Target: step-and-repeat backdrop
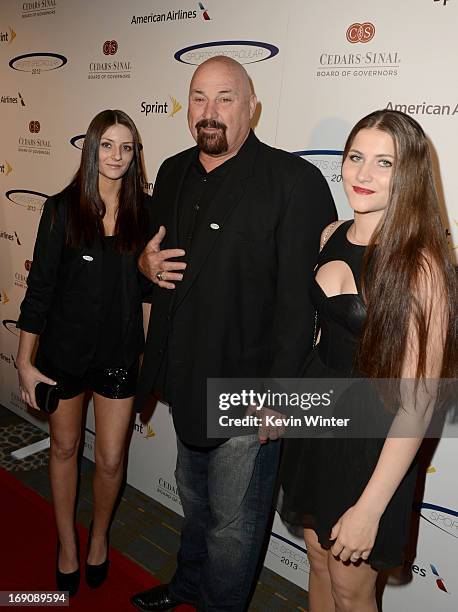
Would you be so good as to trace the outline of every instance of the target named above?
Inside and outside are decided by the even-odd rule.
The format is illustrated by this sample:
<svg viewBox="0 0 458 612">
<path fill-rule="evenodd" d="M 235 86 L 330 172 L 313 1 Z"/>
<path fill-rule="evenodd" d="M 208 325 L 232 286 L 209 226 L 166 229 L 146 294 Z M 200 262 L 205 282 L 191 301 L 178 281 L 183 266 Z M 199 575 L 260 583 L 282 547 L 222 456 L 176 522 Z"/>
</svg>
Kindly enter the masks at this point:
<svg viewBox="0 0 458 612">
<path fill-rule="evenodd" d="M 77 169 L 85 131 L 93 115 L 106 108 L 121 108 L 134 118 L 142 137 L 150 190 L 162 159 L 192 144 L 186 121 L 187 87 L 195 66 L 213 55 L 225 54 L 245 64 L 260 100 L 256 134 L 267 143 L 297 153 L 318 166 L 330 184 L 342 219 L 350 215 L 341 186 L 341 151 L 350 128 L 360 117 L 377 108 L 401 109 L 421 122 L 432 142 L 448 240 L 454 253 L 458 243 L 458 186 L 456 180 L 456 143 L 458 135 L 458 82 L 456 78 L 458 0 L 353 1 L 329 0 L 250 1 L 190 0 L 98 0 L 3 0 L 0 9 L 0 323 L 0 403 L 46 429 L 46 423 L 36 419 L 19 398 L 15 361 L 18 338 L 15 323 L 26 286 L 41 207 L 46 197 L 62 189 Z M 384 601 L 386 611 L 405 609 L 452 611 L 458 609 L 458 486 L 455 439 L 447 439 L 426 455 L 414 519 L 412 544 L 404 567 L 389 575 Z M 177 512 L 181 510 L 174 479 L 175 439 L 167 406 L 159 404 L 149 421 L 137 420 L 131 443 L 128 482 Z M 303 542 L 290 536 L 276 516 L 265 565 L 306 589 L 308 581 L 308 560 Z M 93 456 L 94 424 L 91 411 L 87 422 L 86 455 Z"/>
</svg>

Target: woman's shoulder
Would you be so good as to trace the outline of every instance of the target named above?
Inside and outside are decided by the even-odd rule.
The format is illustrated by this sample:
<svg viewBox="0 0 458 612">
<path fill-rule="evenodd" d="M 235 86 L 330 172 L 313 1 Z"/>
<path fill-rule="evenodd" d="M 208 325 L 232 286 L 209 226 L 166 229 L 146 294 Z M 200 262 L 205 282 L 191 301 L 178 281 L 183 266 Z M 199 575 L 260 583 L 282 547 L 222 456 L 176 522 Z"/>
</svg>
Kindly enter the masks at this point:
<svg viewBox="0 0 458 612">
<path fill-rule="evenodd" d="M 151 222 L 154 210 L 154 204 L 153 206 L 154 198 L 150 195 L 144 192 L 142 203 L 142 212 L 146 219 L 148 228 Z"/>
<path fill-rule="evenodd" d="M 44 204 L 46 206 L 53 209 L 58 210 L 62 210 L 67 208 L 70 206 L 76 195 L 76 189 L 72 186 L 68 186 L 60 191 L 48 197 Z"/>
<path fill-rule="evenodd" d="M 320 252 L 324 246 L 329 239 L 339 227 L 350 222 L 349 220 L 336 220 L 324 228 L 321 234 L 320 241 Z"/>
<path fill-rule="evenodd" d="M 51 228 L 57 221 L 66 224 L 68 217 L 68 211 L 75 197 L 75 190 L 69 187 L 66 187 L 59 192 L 48 197 L 43 204 L 42 215 L 43 224 L 49 224 Z"/>
<path fill-rule="evenodd" d="M 147 192 L 143 193 L 143 197 L 142 204 L 145 208 L 150 208 L 148 207 L 152 206 L 153 201 L 153 197 L 147 193 L 145 193 Z"/>
</svg>

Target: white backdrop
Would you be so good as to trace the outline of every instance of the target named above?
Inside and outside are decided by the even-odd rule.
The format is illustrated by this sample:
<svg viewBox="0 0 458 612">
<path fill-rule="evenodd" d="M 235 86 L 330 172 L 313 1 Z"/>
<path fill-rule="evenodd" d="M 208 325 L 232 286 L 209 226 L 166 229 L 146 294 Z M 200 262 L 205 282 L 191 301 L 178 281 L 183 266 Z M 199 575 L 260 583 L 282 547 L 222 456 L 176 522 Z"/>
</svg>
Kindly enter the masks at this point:
<svg viewBox="0 0 458 612">
<path fill-rule="evenodd" d="M 261 105 L 256 134 L 267 143 L 301 154 L 320 168 L 331 186 L 341 218 L 350 216 L 341 190 L 340 155 L 347 133 L 355 121 L 372 110 L 388 106 L 408 112 L 421 122 L 431 139 L 437 159 L 437 176 L 444 204 L 444 222 L 452 250 L 458 245 L 458 186 L 455 178 L 458 89 L 455 73 L 458 3 L 453 0 L 353 1 L 288 0 L 206 1 L 202 4 L 193 0 L 138 0 L 127 3 L 121 0 L 28 0 L 3 0 L 0 9 L 0 259 L 0 403 L 30 420 L 35 420 L 19 398 L 14 360 L 18 337 L 14 326 L 24 292 L 41 206 L 46 196 L 58 191 L 68 182 L 78 166 L 82 138 L 92 117 L 103 108 L 121 108 L 131 115 L 142 134 L 146 167 L 151 187 L 161 160 L 193 143 L 186 124 L 187 85 L 196 65 L 213 54 L 226 53 L 246 64 Z M 458 609 L 458 582 L 456 558 L 458 542 L 458 491 L 456 471 L 456 440 L 441 441 L 427 473 L 417 542 L 404 569 L 392 576 L 384 597 L 385 611 L 407 609 L 452 611 Z M 128 482 L 180 513 L 174 478 L 175 440 L 167 407 L 160 404 L 148 423 L 137 421 L 131 445 Z M 308 564 L 303 542 L 291 538 L 276 517 L 265 565 L 306 588 L 308 580 Z M 92 455 L 94 422 L 89 414 L 86 453 Z"/>
</svg>

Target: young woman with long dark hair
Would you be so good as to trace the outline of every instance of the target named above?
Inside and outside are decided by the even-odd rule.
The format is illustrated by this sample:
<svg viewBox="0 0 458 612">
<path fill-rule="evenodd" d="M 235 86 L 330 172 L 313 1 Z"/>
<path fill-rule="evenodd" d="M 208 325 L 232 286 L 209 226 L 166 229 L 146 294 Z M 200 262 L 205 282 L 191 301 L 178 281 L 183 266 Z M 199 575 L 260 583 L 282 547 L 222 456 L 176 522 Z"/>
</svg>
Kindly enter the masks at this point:
<svg viewBox="0 0 458 612">
<path fill-rule="evenodd" d="M 62 191 L 45 202 L 39 226 L 26 293 L 17 326 L 21 329 L 17 363 L 22 399 L 36 409 L 35 387 L 39 382 L 58 383 L 60 400 L 56 411 L 50 415 L 50 476 L 58 536 L 56 575 L 58 589 L 75 594 L 79 584 L 79 553 L 75 527 L 75 510 L 83 404 L 86 391 L 92 390 L 96 423 L 94 493 L 94 514 L 86 560 L 86 580 L 91 587 L 97 587 L 105 580 L 108 570 L 108 531 L 116 498 L 123 478 L 126 437 L 131 417 L 140 356 L 144 342 L 141 283 L 136 263 L 138 254 L 145 244 L 150 198 L 144 192 L 145 177 L 141 157 L 141 145 L 137 129 L 129 116 L 120 110 L 104 110 L 92 120 L 85 136 L 80 166 L 73 181 Z M 40 341 L 33 366 L 33 355 L 38 336 Z"/>
<path fill-rule="evenodd" d="M 398 381 L 398 392 L 387 397 L 401 399 L 401 409 L 389 416 L 390 434 L 387 438 L 370 437 L 286 440 L 281 470 L 282 494 L 280 513 L 287 524 L 303 530 L 310 564 L 310 612 L 376 612 L 375 585 L 378 570 L 397 566 L 403 562 L 403 551 L 408 533 L 416 475 L 416 455 L 432 412 L 431 404 L 411 403 L 405 398 L 417 398 L 434 385 L 432 380 L 456 376 L 456 280 L 441 221 L 427 138 L 418 123 L 407 115 L 397 111 L 381 110 L 372 113 L 358 122 L 350 133 L 344 150 L 342 172 L 344 188 L 354 214 L 354 220 L 335 223 L 324 230 L 312 293 L 320 335 L 307 363 L 305 376 L 311 378 L 362 377 Z M 364 405 L 359 415 L 369 433 L 372 420 L 371 406 Z M 407 424 L 410 435 L 396 436 L 397 427 Z"/>
</svg>

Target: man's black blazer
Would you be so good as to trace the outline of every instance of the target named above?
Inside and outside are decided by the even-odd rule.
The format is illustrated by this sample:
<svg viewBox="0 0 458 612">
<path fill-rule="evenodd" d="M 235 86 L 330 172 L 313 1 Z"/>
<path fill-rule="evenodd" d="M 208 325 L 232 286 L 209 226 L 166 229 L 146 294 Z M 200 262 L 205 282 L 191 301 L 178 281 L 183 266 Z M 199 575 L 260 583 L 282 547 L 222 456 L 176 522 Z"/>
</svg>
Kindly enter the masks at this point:
<svg viewBox="0 0 458 612">
<path fill-rule="evenodd" d="M 191 248 L 184 258 L 188 265 L 183 278 L 174 291 L 155 287 L 148 334 L 136 400 L 136 409 L 141 412 L 150 391 L 157 389 L 162 359 L 167 355 L 169 384 L 173 418 L 177 433 L 184 442 L 200 446 L 213 445 L 215 441 L 206 439 L 206 377 L 299 377 L 307 354 L 311 349 L 314 324 L 314 310 L 309 297 L 309 289 L 318 252 L 321 230 L 336 218 L 335 206 L 327 184 L 318 168 L 299 157 L 263 144 L 251 132 L 235 159 L 216 196 L 196 228 Z M 181 186 L 189 166 L 196 155 L 196 146 L 166 160 L 159 170 L 153 195 L 154 232 L 163 224 L 168 232 L 160 248 L 177 248 L 177 207 Z"/>
<path fill-rule="evenodd" d="M 100 323 L 102 303 L 103 246 L 98 242 L 90 247 L 71 248 L 66 242 L 68 215 L 68 208 L 71 204 L 69 189 L 50 198 L 45 202 L 38 230 L 26 294 L 21 306 L 21 313 L 16 326 L 26 331 L 40 335 L 40 350 L 60 369 L 78 376 L 85 372 L 95 354 Z M 137 266 L 138 253 L 126 253 L 121 256 L 122 342 L 123 352 L 121 357 L 125 367 L 129 367 L 143 350 L 144 339 L 141 304 L 142 300 L 141 281 Z M 151 205 L 151 198 L 145 195 L 144 204 L 147 210 Z"/>
</svg>

